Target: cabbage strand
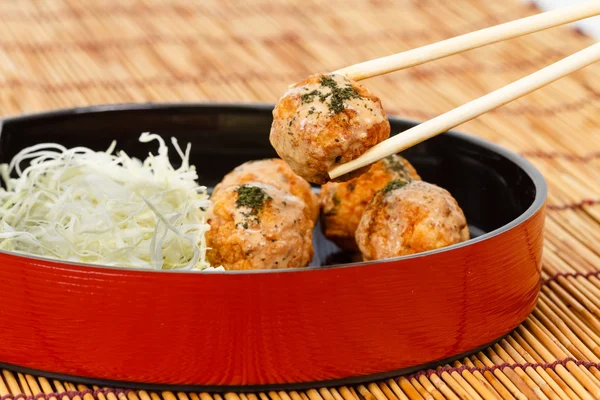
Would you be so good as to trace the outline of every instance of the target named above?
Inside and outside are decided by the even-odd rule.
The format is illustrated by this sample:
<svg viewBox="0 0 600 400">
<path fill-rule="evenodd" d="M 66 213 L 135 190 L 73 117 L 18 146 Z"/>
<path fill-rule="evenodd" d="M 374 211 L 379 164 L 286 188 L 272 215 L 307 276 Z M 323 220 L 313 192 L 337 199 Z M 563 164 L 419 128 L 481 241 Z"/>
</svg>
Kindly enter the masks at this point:
<svg viewBox="0 0 600 400">
<path fill-rule="evenodd" d="M 115 154 L 116 141 L 105 152 L 97 152 L 84 147 L 67 148 L 53 143 L 38 144 L 22 150 L 7 164 L 0 165 L 0 175 L 7 189 L 0 189 L 0 249 L 69 261 L 113 266 L 162 270 L 214 270 L 207 261 L 205 234 L 210 227 L 205 220 L 205 211 L 211 205 L 206 188 L 197 184 L 197 172 L 189 163 L 191 144 L 183 152 L 175 138 L 170 141 L 181 160 L 181 166 L 176 170 L 169 161 L 167 144 L 159 135 L 143 133 L 138 140 L 143 143 L 158 142 L 158 154 L 150 154 L 143 162 L 120 151 Z M 20 166 L 28 161 L 25 170 Z"/>
</svg>

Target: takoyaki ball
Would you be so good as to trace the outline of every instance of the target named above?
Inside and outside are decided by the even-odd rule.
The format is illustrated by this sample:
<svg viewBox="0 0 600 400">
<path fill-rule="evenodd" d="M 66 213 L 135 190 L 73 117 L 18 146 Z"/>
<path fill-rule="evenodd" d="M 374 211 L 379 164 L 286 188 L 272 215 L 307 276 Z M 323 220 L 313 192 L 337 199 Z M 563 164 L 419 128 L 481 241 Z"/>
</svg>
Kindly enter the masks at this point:
<svg viewBox="0 0 600 400">
<path fill-rule="evenodd" d="M 249 161 L 240 165 L 226 175 L 220 183 L 213 189 L 213 196 L 217 195 L 219 191 L 230 186 L 240 185 L 253 182 L 269 185 L 298 197 L 307 205 L 307 212 L 311 220 L 316 223 L 319 215 L 319 208 L 317 195 L 313 192 L 309 183 L 294 173 L 286 162 L 280 159 L 275 158 L 252 161 Z"/>
<path fill-rule="evenodd" d="M 207 220 L 211 228 L 206 234 L 208 248 L 207 257 L 212 266 L 222 265 L 226 270 L 281 269 L 306 267 L 313 258 L 312 235 L 313 223 L 304 211 L 305 203 L 297 197 L 268 185 L 253 183 L 223 188 L 217 195 L 212 197 L 212 205 L 208 212 Z"/>
<path fill-rule="evenodd" d="M 325 236 L 336 244 L 342 249 L 348 251 L 359 251 L 355 238 L 355 233 L 365 208 L 376 192 L 382 189 L 391 181 L 395 179 L 400 179 L 408 181 L 421 179 L 414 167 L 404 158 L 398 155 L 392 155 L 372 164 L 369 170 L 362 175 L 349 181 L 339 183 L 335 182 L 330 182 L 322 186 L 319 198 L 321 209 L 321 225 Z"/>
<path fill-rule="evenodd" d="M 315 74 L 290 88 L 280 99 L 273 112 L 274 119 L 270 133 L 270 142 L 281 158 L 288 163 L 294 172 L 310 182 L 318 184 L 329 182 L 328 171 L 334 167 L 357 158 L 370 148 L 389 137 L 390 133 L 390 125 L 379 99 L 361 85 L 341 75 L 329 74 Z M 339 181 L 347 180 L 366 172 L 367 167 L 341 177 Z"/>
<path fill-rule="evenodd" d="M 420 181 L 407 182 L 400 180 L 394 180 L 387 184 L 385 188 L 375 195 L 364 212 L 356 232 L 356 240 L 364 260 L 376 260 L 417 253 L 441 248 L 464 241 L 469 240 L 469 232 L 466 219 L 460 207 L 448 191 L 435 185 Z"/>
</svg>

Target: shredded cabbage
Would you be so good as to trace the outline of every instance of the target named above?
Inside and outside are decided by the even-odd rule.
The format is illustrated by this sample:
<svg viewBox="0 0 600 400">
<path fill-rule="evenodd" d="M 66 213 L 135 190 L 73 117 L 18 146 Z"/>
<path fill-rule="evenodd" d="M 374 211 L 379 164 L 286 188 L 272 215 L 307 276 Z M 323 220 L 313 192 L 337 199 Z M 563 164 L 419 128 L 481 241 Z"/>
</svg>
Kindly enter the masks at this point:
<svg viewBox="0 0 600 400">
<path fill-rule="evenodd" d="M 70 261 L 133 268 L 149 268 L 157 270 L 222 270 L 222 267 L 214 268 L 207 262 L 205 234 L 210 227 L 205 220 L 205 212 L 211 204 L 206 189 L 196 183 L 197 175 L 195 168 L 189 164 L 190 143 L 183 152 L 175 138 L 170 139 L 182 162 L 178 169 L 173 168 L 168 158 L 168 147 L 158 134 L 143 133 L 138 140 L 143 143 L 158 141 L 158 155 L 150 154 L 143 162 L 120 151 L 115 154 L 116 141 L 104 153 L 81 147 L 68 149 L 58 144 L 46 143 L 31 146 L 18 153 L 9 164 L 0 164 L 0 174 L 7 189 L 0 189 L 0 249 Z M 20 165 L 29 160 L 25 169 Z"/>
</svg>

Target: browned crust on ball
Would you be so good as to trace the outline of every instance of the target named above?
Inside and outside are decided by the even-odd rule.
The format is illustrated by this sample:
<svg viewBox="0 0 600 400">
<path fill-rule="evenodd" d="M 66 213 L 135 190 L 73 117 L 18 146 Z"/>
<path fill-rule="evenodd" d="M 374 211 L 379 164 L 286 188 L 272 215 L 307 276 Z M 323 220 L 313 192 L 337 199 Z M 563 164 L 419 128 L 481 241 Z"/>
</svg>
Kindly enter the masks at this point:
<svg viewBox="0 0 600 400">
<path fill-rule="evenodd" d="M 316 223 L 319 216 L 319 207 L 317 195 L 313 192 L 310 184 L 305 180 L 293 172 L 293 171 L 285 161 L 277 158 L 254 160 L 243 163 L 227 174 L 217 186 L 213 190 L 213 196 L 218 195 L 219 191 L 231 186 L 254 182 L 266 184 L 289 193 L 302 199 L 307 207 L 306 211 L 312 221 Z"/>
<path fill-rule="evenodd" d="M 376 260 L 418 253 L 441 248 L 470 239 L 467 222 L 463 212 L 456 201 L 448 191 L 435 185 L 420 181 L 413 181 L 398 189 L 388 192 L 384 190 L 378 192 L 373 198 L 364 212 L 356 232 L 356 241 L 365 260 Z"/>
<path fill-rule="evenodd" d="M 312 234 L 313 224 L 304 211 L 302 200 L 273 187 L 260 185 L 265 188 L 268 198 L 259 212 L 248 218 L 239 216 L 244 213 L 248 214 L 247 209 L 241 209 L 236 204 L 238 197 L 236 190 L 241 186 L 233 186 L 223 189 L 212 199 L 213 203 L 209 210 L 207 220 L 211 229 L 205 234 L 209 249 L 206 256 L 211 265 L 216 267 L 221 265 L 227 270 L 277 269 L 306 267 L 312 259 L 314 252 L 312 245 Z M 257 183 L 243 186 L 257 186 Z"/>
<path fill-rule="evenodd" d="M 341 183 L 331 182 L 323 185 L 319 197 L 321 209 L 321 226 L 325 236 L 341 248 L 347 251 L 359 251 L 355 238 L 355 233 L 363 213 L 368 204 L 376 193 L 385 187 L 387 183 L 394 179 L 419 180 L 421 179 L 413 166 L 401 156 L 393 155 L 371 165 L 366 173 L 354 179 Z"/>
<path fill-rule="evenodd" d="M 313 114 L 309 116 L 302 114 L 310 105 L 302 104 L 302 93 L 290 93 L 281 98 L 273 111 L 274 120 L 271 128 L 270 141 L 280 157 L 287 162 L 295 173 L 312 183 L 323 184 L 330 181 L 328 171 L 336 165 L 342 164 L 357 158 L 370 148 L 388 138 L 390 133 L 390 125 L 379 99 L 357 82 L 348 81 L 360 96 L 356 101 L 356 107 L 350 108 L 346 107 L 338 113 Z M 313 84 L 320 84 L 323 74 L 315 74 L 293 86 L 299 88 Z M 363 169 L 337 179 L 339 181 L 345 181 L 364 173 L 368 168 Z M 357 138 L 357 131 L 365 133 L 364 137 Z M 366 115 L 371 122 L 366 122 Z M 366 128 L 361 130 L 362 123 Z"/>
</svg>

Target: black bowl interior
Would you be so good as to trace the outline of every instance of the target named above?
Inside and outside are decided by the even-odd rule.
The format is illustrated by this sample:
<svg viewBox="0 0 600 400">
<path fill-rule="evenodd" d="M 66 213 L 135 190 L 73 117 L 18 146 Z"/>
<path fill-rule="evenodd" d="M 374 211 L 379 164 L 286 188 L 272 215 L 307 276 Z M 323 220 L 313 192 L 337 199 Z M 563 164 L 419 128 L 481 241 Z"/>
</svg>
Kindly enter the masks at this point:
<svg viewBox="0 0 600 400">
<path fill-rule="evenodd" d="M 84 146 L 97 150 L 106 150 L 113 140 L 117 140 L 117 147 L 134 157 L 145 158 L 149 151 L 156 151 L 156 143 L 142 144 L 137 140 L 142 132 L 158 133 L 165 138 L 175 136 L 183 146 L 188 142 L 192 142 L 191 161 L 197 168 L 200 183 L 209 187 L 216 185 L 224 175 L 236 166 L 248 160 L 278 156 L 269 142 L 272 106 L 228 105 L 125 105 L 62 111 L 7 119 L 2 122 L 0 140 L 0 162 L 8 162 L 18 152 L 28 146 L 44 142 L 59 143 L 67 147 Z M 519 217 L 532 205 L 536 196 L 536 186 L 526 171 L 509 158 L 509 153 L 485 141 L 450 131 L 435 137 L 409 149 L 402 153 L 415 167 L 424 180 L 438 185 L 450 191 L 464 211 L 470 226 L 472 237 L 476 237 L 500 228 Z M 312 266 L 337 264 L 351 261 L 351 257 L 340 252 L 334 244 L 326 240 L 317 225 L 315 229 L 315 257 Z M 390 117 L 393 135 L 415 126 L 415 122 Z M 172 152 L 171 157 L 174 166 L 179 162 Z"/>
</svg>

